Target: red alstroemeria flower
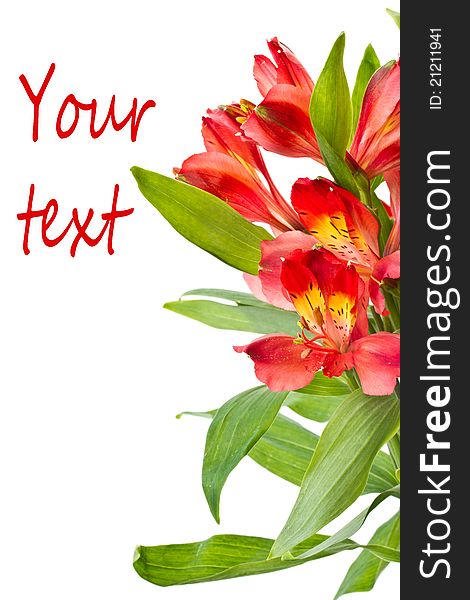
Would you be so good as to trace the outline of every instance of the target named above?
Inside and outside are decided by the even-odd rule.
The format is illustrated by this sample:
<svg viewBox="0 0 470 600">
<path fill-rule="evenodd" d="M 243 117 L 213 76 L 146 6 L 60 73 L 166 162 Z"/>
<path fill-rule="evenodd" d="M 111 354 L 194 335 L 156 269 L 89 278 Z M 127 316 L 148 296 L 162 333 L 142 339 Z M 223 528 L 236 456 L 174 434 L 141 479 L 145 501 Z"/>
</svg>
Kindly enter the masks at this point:
<svg viewBox="0 0 470 600">
<path fill-rule="evenodd" d="M 308 234 L 300 231 L 283 232 L 273 240 L 263 242 L 261 246 L 262 256 L 257 277 L 245 275 L 245 280 L 255 296 L 281 308 L 292 310 L 292 303 L 281 282 L 281 273 L 282 259 L 297 249 L 306 250 L 321 246 L 335 257 L 337 261 L 353 264 L 366 283 L 373 304 L 378 313 L 386 314 L 384 297 L 380 289 L 383 280 L 387 278 L 396 279 L 400 277 L 400 253 L 390 243 L 390 254 L 381 258 L 378 243 L 379 224 L 371 212 L 357 199 L 350 193 L 327 179 L 321 178 L 314 180 L 303 178 L 294 183 L 292 193 L 292 204 Z"/>
<path fill-rule="evenodd" d="M 400 155 L 400 62 L 398 61 L 383 66 L 373 75 L 366 89 L 355 135 L 349 153 L 366 173 L 370 179 L 389 170 L 399 167 Z"/>
<path fill-rule="evenodd" d="M 247 139 L 241 130 L 239 120 L 250 111 L 253 105 L 246 100 L 240 103 L 214 110 L 209 110 L 203 121 L 202 132 L 207 152 L 191 156 L 185 161 L 180 169 L 175 169 L 177 178 L 211 193 L 224 200 L 249 221 L 268 223 L 277 231 L 285 231 L 301 227 L 297 215 L 276 188 L 268 172 L 258 147 L 253 141 Z M 260 175 L 264 176 L 267 186 L 263 183 Z"/>
<path fill-rule="evenodd" d="M 264 56 L 255 56 L 254 75 L 264 99 L 254 110 L 242 125 L 242 129 L 246 135 L 268 151 L 291 157 L 310 157 L 319 162 L 323 162 L 316 138 L 311 124 L 309 112 L 310 99 L 313 89 L 313 82 L 305 69 L 289 48 L 274 38 L 267 43 L 275 62 Z"/>
<path fill-rule="evenodd" d="M 363 325 L 367 307 L 363 293 L 364 284 L 354 267 L 331 262 L 321 250 L 296 251 L 284 260 L 281 275 L 282 284 L 289 294 L 293 304 L 300 317 L 302 333 L 297 339 L 283 334 L 264 336 L 245 346 L 235 347 L 236 351 L 246 353 L 254 360 L 257 377 L 273 391 L 293 390 L 307 385 L 318 370 L 322 369 L 325 375 L 331 377 L 340 375 L 346 370 L 355 368 L 365 394 L 381 396 L 392 393 L 400 373 L 400 350 L 399 335 L 386 332 L 367 335 Z"/>
<path fill-rule="evenodd" d="M 381 258 L 378 241 L 379 223 L 372 213 L 354 196 L 346 190 L 326 179 L 320 178 L 313 180 L 302 178 L 294 184 L 291 197 L 293 206 L 305 227 L 319 245 L 320 244 L 338 259 L 354 265 L 356 269 L 368 285 L 371 300 L 378 313 L 383 314 L 385 310 L 385 302 L 379 286 L 385 278 L 400 278 L 400 253 L 392 250 L 391 254 Z"/>
</svg>

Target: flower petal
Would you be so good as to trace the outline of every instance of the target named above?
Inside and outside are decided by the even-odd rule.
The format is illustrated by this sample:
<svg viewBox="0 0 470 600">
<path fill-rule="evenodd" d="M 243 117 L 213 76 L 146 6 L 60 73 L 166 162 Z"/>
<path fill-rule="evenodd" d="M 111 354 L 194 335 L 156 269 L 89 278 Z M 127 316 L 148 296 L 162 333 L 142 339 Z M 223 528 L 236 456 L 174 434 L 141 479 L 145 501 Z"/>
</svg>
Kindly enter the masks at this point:
<svg viewBox="0 0 470 600">
<path fill-rule="evenodd" d="M 373 275 L 377 280 L 381 281 L 386 278 L 396 279 L 400 278 L 400 251 L 398 250 L 384 257 L 378 261 L 374 268 Z"/>
<path fill-rule="evenodd" d="M 301 316 L 306 327 L 311 331 L 323 336 L 323 332 L 322 328 L 325 318 L 325 299 L 316 277 L 310 268 L 306 264 L 310 252 L 305 252 L 297 250 L 283 261 L 281 272 L 281 282 L 288 293 L 297 312 Z"/>
<path fill-rule="evenodd" d="M 400 146 L 400 61 L 393 63 L 389 63 L 380 68 L 372 77 L 365 92 L 357 128 L 350 150 L 352 156 L 367 173 L 369 177 L 373 177 L 388 170 L 399 166 Z"/>
<path fill-rule="evenodd" d="M 181 168 L 177 172 L 177 178 L 192 185 L 209 192 L 225 201 L 247 219 L 253 222 L 261 222 L 269 224 L 277 230 L 282 231 L 289 230 L 297 226 L 298 222 L 297 216 L 290 206 L 281 198 L 273 196 L 269 190 L 264 186 L 256 172 L 245 168 L 240 161 L 227 154 L 216 152 L 208 152 L 194 155 L 185 160 Z"/>
<path fill-rule="evenodd" d="M 287 257 L 295 250 L 311 250 L 313 246 L 313 240 L 311 236 L 298 231 L 285 232 L 281 234 L 273 240 L 266 241 L 262 242 L 261 247 L 262 257 L 260 264 L 259 276 L 263 292 L 269 302 L 275 306 L 289 310 L 293 309 L 292 303 L 282 284 L 281 279 L 282 259 Z"/>
<path fill-rule="evenodd" d="M 352 345 L 352 351 L 354 360 L 354 364 L 363 389 L 364 393 L 368 395 L 381 396 L 391 394 L 395 388 L 396 380 L 400 375 L 400 335 L 386 332 L 375 333 L 357 340 Z"/>
<path fill-rule="evenodd" d="M 327 298 L 327 310 L 326 327 L 329 338 L 334 341 L 337 348 L 340 352 L 344 352 L 348 348 L 350 339 L 356 322 L 358 296 L 360 279 L 354 267 L 348 267 L 342 266 L 338 270 L 331 284 L 332 291 Z"/>
<path fill-rule="evenodd" d="M 368 313 L 369 299 L 369 284 L 361 279 L 360 278 L 358 288 L 358 297 L 356 303 L 356 322 L 351 337 L 351 341 L 353 341 L 364 336 L 368 335 L 369 325 Z"/>
<path fill-rule="evenodd" d="M 214 110 L 209 109 L 206 116 L 202 118 L 202 134 L 207 152 L 217 152 L 225 153 L 252 167 L 262 171 L 265 166 L 258 147 L 253 141 L 246 138 L 243 134 L 240 128 L 240 124 L 235 117 L 231 115 L 230 111 L 218 108 Z"/>
<path fill-rule="evenodd" d="M 303 251 L 297 250 L 285 259 L 282 266 L 281 275 L 281 282 L 288 293 L 305 327 L 317 336 L 327 340 L 326 344 L 330 351 L 333 346 L 340 354 L 348 349 L 353 331 L 355 327 L 358 311 L 358 297 L 363 294 L 364 285 L 357 272 L 353 266 L 347 266 L 333 257 L 333 261 L 329 260 L 329 254 L 321 250 Z"/>
<path fill-rule="evenodd" d="M 213 110 L 207 110 L 207 116 L 203 118 L 202 133 L 207 151 L 226 154 L 239 162 L 253 180 L 256 188 L 260 188 L 262 195 L 268 194 L 266 201 L 269 209 L 269 213 L 289 228 L 299 229 L 301 225 L 296 214 L 277 189 L 268 171 L 258 146 L 255 142 L 247 138 L 241 128 L 240 122 L 243 122 L 252 111 L 255 105 L 246 100 L 241 100 L 239 104 L 232 104 Z M 269 187 L 269 192 L 260 181 L 259 173 L 261 173 Z M 270 222 L 272 226 L 277 229 L 275 222 Z M 284 231 L 287 227 L 281 226 L 280 230 Z"/>
<path fill-rule="evenodd" d="M 385 310 L 385 301 L 382 293 L 380 289 L 380 284 L 385 278 L 398 279 L 400 276 L 400 251 L 398 250 L 379 260 L 375 266 L 369 284 L 370 298 L 378 314 L 384 314 Z"/>
<path fill-rule="evenodd" d="M 292 51 L 275 37 L 267 43 L 273 58 L 277 65 L 277 84 L 289 84 L 308 91 L 312 94 L 313 88 L 313 82 L 308 73 Z"/>
<path fill-rule="evenodd" d="M 261 337 L 247 345 L 234 347 L 237 352 L 245 352 L 251 357 L 255 364 L 255 372 L 258 379 L 264 383 L 273 391 L 282 391 L 298 389 L 306 385 L 312 380 L 314 373 L 321 368 L 325 354 L 320 350 L 311 350 L 300 343 L 294 343 L 295 338 L 275 334 Z"/>
<path fill-rule="evenodd" d="M 349 370 L 354 367 L 354 363 L 353 356 L 351 352 L 342 353 L 336 352 L 329 352 L 326 357 L 324 361 L 323 372 L 326 376 L 330 377 L 339 377 L 345 370 Z"/>
<path fill-rule="evenodd" d="M 258 86 L 259 91 L 264 97 L 277 82 L 277 69 L 270 59 L 263 55 L 255 55 L 253 74 Z"/>
<path fill-rule="evenodd" d="M 251 221 L 270 222 L 274 221 L 266 206 L 267 200 L 260 181 L 259 185 L 248 173 L 237 160 L 230 156 L 217 152 L 208 152 L 194 155 L 185 160 L 178 174 L 178 179 L 205 190 L 224 200 L 243 216 Z"/>
<path fill-rule="evenodd" d="M 293 157 L 310 157 L 319 162 L 323 162 L 311 123 L 309 114 L 310 92 L 287 84 L 279 84 L 272 87 L 262 103 L 258 105 L 254 111 L 242 126 L 242 129 L 246 135 L 267 150 L 283 155 Z"/>
<path fill-rule="evenodd" d="M 263 291 L 261 281 L 259 276 L 252 275 L 244 272 L 243 277 L 245 282 L 253 295 L 259 300 L 265 302 L 269 302 Z"/>
<path fill-rule="evenodd" d="M 259 55 L 255 56 L 254 71 L 254 76 L 261 93 L 264 97 L 275 84 L 286 84 L 298 87 L 313 92 L 313 82 L 303 66 L 292 51 L 275 37 L 267 42 L 271 54 L 276 64 L 274 64 L 267 56 Z"/>
<path fill-rule="evenodd" d="M 376 261 L 379 252 L 378 245 L 378 239 L 379 225 L 377 220 L 363 204 L 351 194 L 327 179 L 319 178 L 312 180 L 305 178 L 301 178 L 293 185 L 291 197 L 292 204 L 305 226 L 316 240 L 341 260 L 352 262 L 370 269 Z"/>
</svg>

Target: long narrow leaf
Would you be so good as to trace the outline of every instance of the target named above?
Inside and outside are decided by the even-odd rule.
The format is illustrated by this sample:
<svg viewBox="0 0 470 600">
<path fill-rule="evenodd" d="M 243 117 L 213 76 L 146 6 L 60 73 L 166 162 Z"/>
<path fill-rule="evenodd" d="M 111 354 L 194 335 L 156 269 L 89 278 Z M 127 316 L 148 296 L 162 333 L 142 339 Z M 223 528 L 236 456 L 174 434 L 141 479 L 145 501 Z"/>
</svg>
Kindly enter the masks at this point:
<svg viewBox="0 0 470 600">
<path fill-rule="evenodd" d="M 274 474 L 296 485 L 300 486 L 306 470 L 310 462 L 319 439 L 319 436 L 306 429 L 296 422 L 284 416 L 279 414 L 268 430 L 251 450 L 249 455 L 254 461 Z"/>
<path fill-rule="evenodd" d="M 348 85 L 343 65 L 343 58 L 346 34 L 342 33 L 335 42 L 316 84 L 312 96 L 310 108 L 311 119 L 315 132 L 320 134 L 337 154 L 340 158 L 344 158 L 346 149 L 350 138 L 352 123 L 352 109 Z"/>
<path fill-rule="evenodd" d="M 363 550 L 350 567 L 335 597 L 336 600 L 342 596 L 349 593 L 370 591 L 374 586 L 378 578 L 389 562 L 381 559 L 368 550 Z M 397 550 L 400 548 L 400 515 L 398 512 L 388 521 L 379 527 L 368 544 L 378 544 L 388 546 Z"/>
<path fill-rule="evenodd" d="M 353 122 L 352 131 L 355 132 L 361 109 L 362 102 L 365 90 L 372 76 L 380 66 L 380 62 L 371 44 L 369 44 L 366 49 L 359 67 L 352 95 Z"/>
<path fill-rule="evenodd" d="M 298 317 L 296 313 L 273 307 L 267 304 L 265 307 L 245 305 L 230 305 L 208 300 L 184 300 L 165 303 L 164 308 L 218 329 L 242 331 L 257 333 L 283 333 L 295 336 L 298 330 Z"/>
<path fill-rule="evenodd" d="M 143 195 L 183 237 L 230 265 L 242 271 L 256 275 L 258 271 L 258 264 L 261 258 L 260 245 L 263 240 L 273 239 L 266 230 L 249 222 L 222 200 L 200 189 L 139 167 L 133 167 L 131 170 Z"/>
<path fill-rule="evenodd" d="M 289 394 L 286 401 L 286 405 L 298 414 L 306 418 L 319 422 L 324 422 L 328 420 L 342 401 L 350 392 L 348 386 L 338 378 L 327 378 L 320 370 L 315 376 L 311 383 L 305 387 Z"/>
<path fill-rule="evenodd" d="M 306 472 L 297 500 L 284 528 L 275 543 L 272 552 L 273 557 L 280 556 L 310 536 L 316 533 L 340 514 L 355 501 L 364 490 L 372 463 L 380 449 L 392 437 L 399 427 L 399 401 L 395 395 L 384 397 L 366 396 L 361 390 L 357 390 L 345 399 L 329 421 L 320 439 L 311 462 Z"/>
<path fill-rule="evenodd" d="M 276 417 L 286 397 L 286 392 L 278 393 L 269 391 L 264 385 L 244 392 L 236 396 L 224 404 L 216 413 L 207 433 L 204 457 L 202 479 L 204 492 L 211 511 L 216 521 L 220 523 L 219 508 L 221 491 L 229 474 L 267 431 Z"/>
<path fill-rule="evenodd" d="M 306 471 L 310 463 L 319 438 L 316 434 L 303 427 L 298 423 L 279 413 L 271 426 L 250 451 L 248 455 L 261 466 L 277 476 L 300 487 Z M 396 485 L 395 468 L 389 455 L 381 451 L 377 455 L 373 463 L 363 494 L 382 492 Z M 204 412 L 183 412 L 179 417 L 185 414 L 212 419 L 218 410 Z"/>
<path fill-rule="evenodd" d="M 272 307 L 272 305 L 257 299 L 254 295 L 249 293 L 215 288 L 199 288 L 197 289 L 190 290 L 181 295 L 183 298 L 188 297 L 207 297 L 228 300 L 238 305 L 247 306 L 268 307 L 266 306 Z"/>
<path fill-rule="evenodd" d="M 358 531 L 363 525 L 372 511 L 380 505 L 385 500 L 391 496 L 399 496 L 400 492 L 400 486 L 398 485 L 378 495 L 367 509 L 364 510 L 336 533 L 314 548 L 312 548 L 303 553 L 298 557 L 302 558 L 306 558 L 315 556 L 318 553 L 328 550 L 329 547 L 347 539 Z M 399 552 L 395 549 L 394 558 L 397 562 L 399 559 Z M 391 559 L 392 555 L 387 558 Z"/>
<path fill-rule="evenodd" d="M 235 535 L 217 535 L 201 542 L 148 547 L 140 545 L 136 550 L 134 560 L 134 568 L 143 579 L 160 586 L 168 586 L 207 582 L 272 572 L 289 568 L 346 550 L 352 550 L 362 547 L 350 539 L 329 548 L 326 552 L 307 559 L 283 561 L 279 558 L 267 559 L 274 540 L 264 538 Z M 327 540 L 327 536 L 316 535 L 294 549 L 296 553 L 301 553 Z"/>
</svg>

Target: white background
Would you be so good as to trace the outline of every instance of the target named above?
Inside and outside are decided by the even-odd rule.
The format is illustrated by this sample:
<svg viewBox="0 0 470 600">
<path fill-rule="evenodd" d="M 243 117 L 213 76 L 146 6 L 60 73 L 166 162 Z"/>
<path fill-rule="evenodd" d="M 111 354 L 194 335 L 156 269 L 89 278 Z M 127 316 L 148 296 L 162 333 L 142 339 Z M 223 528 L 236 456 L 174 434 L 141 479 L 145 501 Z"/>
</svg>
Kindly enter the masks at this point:
<svg viewBox="0 0 470 600">
<path fill-rule="evenodd" d="M 2 61 L 1 127 L 2 165 L 0 219 L 1 270 L 0 551 L 0 596 L 8 600 L 104 600 L 253 598 L 262 593 L 277 599 L 303 591 L 314 600 L 330 600 L 357 552 L 341 555 L 276 574 L 189 587 L 158 588 L 140 579 L 132 569 L 133 546 L 201 540 L 220 531 L 275 538 L 288 514 L 297 490 L 246 459 L 229 478 L 222 497 L 222 526 L 214 524 L 203 497 L 199 478 L 207 421 L 174 418 L 179 411 L 213 409 L 238 392 L 256 384 L 250 361 L 230 348 L 255 336 L 214 330 L 163 310 L 162 304 L 189 289 L 202 286 L 245 289 L 240 274 L 180 238 L 139 193 L 128 169 L 134 164 L 169 174 L 187 156 L 202 149 L 200 118 L 206 108 L 243 97 L 260 100 L 251 74 L 253 53 L 265 53 L 264 39 L 276 35 L 290 45 L 316 78 L 339 31 L 347 31 L 346 67 L 351 83 L 366 43 L 372 42 L 383 62 L 398 56 L 399 33 L 380 0 L 222 2 L 209 0 L 108 2 L 11 2 L 3 9 L 0 38 Z M 36 183 L 35 208 L 42 208 L 52 196 L 59 201 L 59 216 L 52 232 L 59 234 L 76 206 L 83 216 L 90 206 L 99 214 L 110 209 L 114 183 L 120 183 L 119 207 L 135 207 L 135 214 L 117 222 L 115 233 L 115 256 L 108 256 L 104 242 L 94 249 L 80 243 L 76 258 L 68 256 L 72 236 L 53 249 L 41 245 L 39 224 L 32 224 L 29 257 L 22 254 L 23 225 L 15 217 L 26 208 L 30 183 Z M 144 115 L 137 143 L 131 143 L 128 129 L 92 140 L 87 132 L 88 114 L 84 114 L 73 137 L 60 141 L 54 128 L 58 109 L 69 92 L 85 102 L 97 97 L 100 116 L 105 117 L 111 95 L 116 93 L 118 114 L 128 112 L 133 97 L 157 100 L 157 107 Z M 23 72 L 36 92 L 52 61 L 58 66 L 41 104 L 40 141 L 31 142 L 32 107 L 17 77 Z M 314 162 L 274 157 L 275 179 L 286 194 L 296 177 L 320 173 Z M 384 600 L 398 599 L 398 569 L 391 565 L 368 598 Z M 393 501 L 379 509 L 357 538 L 363 542 L 396 508 Z M 96 220 L 94 233 L 103 225 Z"/>
</svg>

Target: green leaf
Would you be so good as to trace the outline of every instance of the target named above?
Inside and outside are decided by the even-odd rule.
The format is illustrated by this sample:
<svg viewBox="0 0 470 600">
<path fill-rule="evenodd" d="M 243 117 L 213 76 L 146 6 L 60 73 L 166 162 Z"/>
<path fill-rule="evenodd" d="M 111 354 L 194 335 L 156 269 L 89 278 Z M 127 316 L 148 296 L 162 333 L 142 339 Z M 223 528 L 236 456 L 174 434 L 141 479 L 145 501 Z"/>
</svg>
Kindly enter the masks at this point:
<svg viewBox="0 0 470 600">
<path fill-rule="evenodd" d="M 294 392 L 289 393 L 285 403 L 289 408 L 301 416 L 319 422 L 324 422 L 328 420 L 346 395 L 350 393 L 348 386 L 340 378 L 328 378 L 319 370 L 310 384 L 303 388 Z"/>
<path fill-rule="evenodd" d="M 377 196 L 373 191 L 371 195 L 372 212 L 374 213 L 380 224 L 379 239 L 379 245 L 382 252 L 387 242 L 393 223 L 391 219 L 381 200 Z"/>
<path fill-rule="evenodd" d="M 348 85 L 343 65 L 343 58 L 345 43 L 345 35 L 343 32 L 335 42 L 323 69 L 314 88 L 310 106 L 310 116 L 316 134 L 320 134 L 333 150 L 340 158 L 344 157 L 350 138 L 352 126 L 352 108 Z M 320 146 L 322 153 L 324 149 Z"/>
<path fill-rule="evenodd" d="M 391 9 L 386 9 L 386 11 L 389 15 L 395 22 L 399 29 L 400 29 L 400 13 Z"/>
<path fill-rule="evenodd" d="M 137 547 L 134 559 L 134 568 L 143 579 L 160 586 L 180 585 L 230 579 L 243 576 L 254 575 L 277 571 L 293 567 L 309 561 L 331 555 L 343 551 L 362 547 L 350 539 L 329 548 L 326 552 L 312 558 L 297 560 L 268 559 L 269 552 L 273 543 L 273 539 L 236 535 L 217 535 L 201 542 L 148 547 L 144 546 Z M 316 535 L 294 549 L 295 554 L 300 553 L 327 540 L 326 535 Z"/>
<path fill-rule="evenodd" d="M 322 135 L 320 132 L 316 132 L 317 139 L 325 164 L 336 182 L 342 187 L 349 191 L 358 198 L 360 197 L 360 190 L 354 174 L 354 165 L 349 166 L 347 162 L 348 156 L 344 159 L 335 151 Z"/>
<path fill-rule="evenodd" d="M 261 438 L 249 453 L 250 458 L 274 474 L 296 485 L 300 486 L 319 440 L 319 436 L 279 413 L 269 429 Z M 363 494 L 379 493 L 397 484 L 394 465 L 389 455 L 379 451 L 374 461 Z"/>
<path fill-rule="evenodd" d="M 371 191 L 375 191 L 382 182 L 383 184 L 384 180 L 383 175 L 378 175 L 372 179 L 370 183 Z"/>
<path fill-rule="evenodd" d="M 181 297 L 213 297 L 218 299 L 222 299 L 230 301 L 238 305 L 245 306 L 252 306 L 265 308 L 268 307 L 272 307 L 272 305 L 257 299 L 255 296 L 249 293 L 229 290 L 208 288 L 199 288 L 185 292 Z"/>
<path fill-rule="evenodd" d="M 241 393 L 224 404 L 217 412 L 210 426 L 207 434 L 203 465 L 202 482 L 205 495 L 211 511 L 216 521 L 220 522 L 219 512 L 220 496 L 223 487 L 228 476 L 241 460 L 246 455 L 269 428 L 277 415 L 287 395 L 287 392 L 278 393 L 269 391 L 264 385 Z"/>
<path fill-rule="evenodd" d="M 320 544 L 315 547 L 308 550 L 299 556 L 301 558 L 308 558 L 327 550 L 331 546 L 340 543 L 356 533 L 363 525 L 372 511 L 380 505 L 385 500 L 391 496 L 399 497 L 400 491 L 400 486 L 398 485 L 383 492 L 377 496 L 368 508 L 364 510 L 336 533 Z M 388 548 L 385 559 L 390 560 L 399 561 L 399 551 Z M 377 553 L 383 559 L 384 554 L 381 551 Z M 377 549 L 368 546 L 375 554 Z"/>
<path fill-rule="evenodd" d="M 183 237 L 228 264 L 240 270 L 254 275 L 258 275 L 258 264 L 261 258 L 260 245 L 263 240 L 269 240 L 273 237 L 265 230 L 249 222 L 222 200 L 204 191 L 160 174 L 134 166 L 131 170 L 143 195 Z"/>
<path fill-rule="evenodd" d="M 209 411 L 184 411 L 176 415 L 176 418 L 179 419 L 184 416 L 192 416 L 210 419 L 212 420 L 216 413 L 217 413 L 217 409 Z"/>
<path fill-rule="evenodd" d="M 397 432 L 399 425 L 399 399 L 394 395 L 383 397 L 366 396 L 361 390 L 356 390 L 343 401 L 329 421 L 320 439 L 311 462 L 307 470 L 296 502 L 287 522 L 273 547 L 272 553 L 273 557 L 280 556 L 308 537 L 316 533 L 350 506 L 364 490 L 371 466 L 379 450 Z"/>
<path fill-rule="evenodd" d="M 396 476 L 396 469 L 390 455 L 380 451 L 375 457 L 363 494 L 374 493 L 380 493 L 396 485 L 399 481 Z"/>
<path fill-rule="evenodd" d="M 335 597 L 336 600 L 342 596 L 349 593 L 370 591 L 374 586 L 379 576 L 389 563 L 388 561 L 384 561 L 368 550 L 363 550 L 350 567 Z M 379 527 L 368 544 L 378 544 L 387 546 L 398 550 L 400 546 L 400 513 L 397 513 L 388 521 Z"/>
<path fill-rule="evenodd" d="M 258 464 L 272 473 L 300 487 L 305 472 L 312 458 L 319 436 L 306 429 L 296 422 L 281 414 L 278 414 L 268 431 L 261 437 L 248 454 Z M 177 415 L 177 419 L 185 415 L 201 417 L 212 419 L 217 412 L 217 410 L 202 412 L 186 411 Z"/>
<path fill-rule="evenodd" d="M 272 473 L 300 487 L 304 475 L 313 455 L 314 450 L 319 440 L 319 436 L 306 429 L 296 422 L 283 415 L 279 414 L 265 434 L 259 440 L 249 453 L 250 458 Z"/>
<path fill-rule="evenodd" d="M 361 110 L 362 102 L 366 88 L 372 76 L 380 66 L 380 62 L 371 44 L 369 44 L 366 49 L 358 70 L 355 84 L 352 95 L 352 102 L 353 120 L 352 131 L 355 132 Z"/>
<path fill-rule="evenodd" d="M 295 336 L 298 331 L 298 317 L 297 313 L 277 308 L 255 299 L 251 300 L 248 293 L 244 295 L 233 292 L 231 300 L 236 304 L 223 303 L 202 299 L 185 299 L 186 296 L 209 295 L 203 292 L 212 292 L 212 296 L 216 296 L 216 290 L 194 290 L 183 295 L 182 299 L 178 301 L 165 303 L 164 308 L 219 329 L 243 331 L 258 333 L 284 333 Z M 229 293 L 222 290 L 219 297 L 227 300 Z"/>
<path fill-rule="evenodd" d="M 261 466 L 277 476 L 300 487 L 306 471 L 310 463 L 319 438 L 320 437 L 282 414 L 278 414 L 271 426 L 250 451 L 248 455 Z M 363 493 L 379 493 L 396 485 L 395 468 L 389 455 L 381 451 L 377 455 L 373 463 L 366 486 Z M 177 416 L 190 415 L 212 419 L 218 410 L 204 412 L 184 412 Z"/>
</svg>

